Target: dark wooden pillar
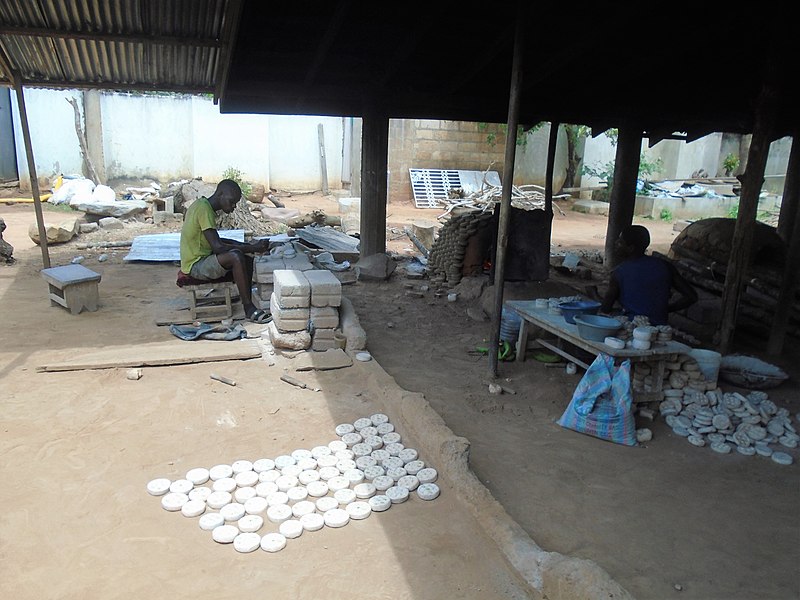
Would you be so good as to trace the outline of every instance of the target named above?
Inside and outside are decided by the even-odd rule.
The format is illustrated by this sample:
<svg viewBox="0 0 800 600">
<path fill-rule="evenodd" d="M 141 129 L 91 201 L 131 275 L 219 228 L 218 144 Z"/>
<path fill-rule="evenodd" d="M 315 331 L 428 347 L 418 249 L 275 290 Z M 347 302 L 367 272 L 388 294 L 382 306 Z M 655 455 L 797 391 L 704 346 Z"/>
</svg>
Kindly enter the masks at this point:
<svg viewBox="0 0 800 600">
<path fill-rule="evenodd" d="M 751 250 L 759 197 L 764 180 L 764 173 L 771 141 L 775 109 L 774 108 L 776 93 L 774 88 L 768 80 L 761 91 L 755 117 L 754 128 L 745 172 L 738 177 L 742 185 L 737 219 L 731 244 L 731 251 L 726 271 L 725 284 L 722 297 L 722 312 L 717 342 L 718 351 L 723 354 L 729 353 L 732 347 L 735 332 L 743 279 L 750 266 Z"/>
<path fill-rule="evenodd" d="M 790 238 L 795 228 L 795 222 L 798 218 L 798 212 L 800 212 L 800 150 L 795 136 L 793 140 L 787 167 L 786 175 L 777 230 L 778 235 L 788 244 L 790 244 Z"/>
<path fill-rule="evenodd" d="M 622 229 L 632 223 L 634 211 L 637 180 L 640 160 L 642 137 L 642 131 L 640 127 L 629 125 L 619 129 L 618 141 L 616 151 L 614 174 L 609 209 L 609 213 L 605 246 L 605 264 L 609 267 L 615 266 L 617 261 L 615 254 L 615 243 Z"/>
<path fill-rule="evenodd" d="M 792 229 L 784 232 L 781 236 L 787 243 L 788 247 L 784 272 L 767 348 L 768 353 L 775 356 L 780 355 L 783 349 L 789 317 L 798 281 L 798 273 L 800 262 L 800 218 L 798 214 L 798 199 L 800 171 L 800 153 L 796 136 L 794 136 L 787 171 L 778 230 L 781 235 L 781 223 L 785 230 L 790 222 Z M 791 218 L 787 218 L 791 212 Z"/>
<path fill-rule="evenodd" d="M 502 188 L 494 266 L 494 301 L 491 336 L 489 351 L 490 375 L 496 378 L 498 374 L 498 349 L 500 341 L 500 334 L 504 289 L 506 251 L 508 243 L 508 226 L 511 207 L 511 191 L 513 180 L 516 152 L 516 134 L 519 122 L 519 111 L 522 77 L 522 53 L 523 23 L 521 7 L 523 3 L 518 3 L 516 13 L 515 30 L 507 126 Z"/>
<path fill-rule="evenodd" d="M 363 116 L 362 127 L 361 207 L 360 212 L 360 254 L 361 258 L 386 252 L 387 178 L 389 117 L 376 112 L 369 112 Z"/>
</svg>

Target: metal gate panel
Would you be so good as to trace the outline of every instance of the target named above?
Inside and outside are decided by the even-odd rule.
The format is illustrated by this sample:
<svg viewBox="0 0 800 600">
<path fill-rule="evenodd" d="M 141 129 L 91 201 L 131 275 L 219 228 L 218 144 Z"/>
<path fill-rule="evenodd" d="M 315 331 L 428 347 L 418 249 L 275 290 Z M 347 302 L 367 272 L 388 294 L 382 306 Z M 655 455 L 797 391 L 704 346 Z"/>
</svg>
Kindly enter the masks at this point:
<svg viewBox="0 0 800 600">
<path fill-rule="evenodd" d="M 416 208 L 436 208 L 440 206 L 436 199 L 447 199 L 449 190 L 453 188 L 461 188 L 459 170 L 417 169 L 410 168 L 409 171 Z"/>
</svg>

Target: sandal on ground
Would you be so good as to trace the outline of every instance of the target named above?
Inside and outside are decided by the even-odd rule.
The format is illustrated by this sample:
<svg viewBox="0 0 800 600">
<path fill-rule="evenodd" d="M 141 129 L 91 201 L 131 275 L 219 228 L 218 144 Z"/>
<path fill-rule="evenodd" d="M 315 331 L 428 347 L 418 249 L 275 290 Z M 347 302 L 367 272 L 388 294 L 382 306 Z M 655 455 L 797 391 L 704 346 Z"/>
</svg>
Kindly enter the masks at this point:
<svg viewBox="0 0 800 600">
<path fill-rule="evenodd" d="M 247 320 L 254 323 L 263 324 L 269 323 L 271 321 L 272 317 L 270 313 L 266 311 L 260 309 L 256 309 L 251 315 L 247 317 Z"/>
</svg>

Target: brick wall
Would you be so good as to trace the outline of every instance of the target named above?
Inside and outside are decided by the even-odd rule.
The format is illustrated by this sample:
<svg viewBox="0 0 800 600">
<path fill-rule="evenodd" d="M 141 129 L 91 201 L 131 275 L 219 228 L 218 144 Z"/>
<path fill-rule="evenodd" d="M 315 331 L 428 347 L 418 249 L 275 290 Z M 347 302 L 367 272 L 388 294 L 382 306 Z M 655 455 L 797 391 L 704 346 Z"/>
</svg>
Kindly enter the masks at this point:
<svg viewBox="0 0 800 600">
<path fill-rule="evenodd" d="M 505 146 L 505 135 L 498 124 L 480 124 L 473 122 L 467 122 L 413 119 L 391 119 L 389 129 L 389 145 L 388 166 L 389 170 L 388 199 L 389 203 L 414 203 L 408 169 L 413 168 L 476 170 L 483 171 L 490 167 L 502 176 Z M 491 144 L 489 138 L 493 133 L 495 139 Z"/>
</svg>

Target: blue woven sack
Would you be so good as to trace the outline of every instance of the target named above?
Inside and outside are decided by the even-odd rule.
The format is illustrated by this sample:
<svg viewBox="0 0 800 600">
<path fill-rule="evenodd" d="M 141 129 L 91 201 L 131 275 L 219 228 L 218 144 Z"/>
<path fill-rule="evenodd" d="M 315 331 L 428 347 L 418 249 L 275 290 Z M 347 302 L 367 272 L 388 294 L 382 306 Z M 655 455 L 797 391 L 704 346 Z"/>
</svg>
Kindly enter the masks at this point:
<svg viewBox="0 0 800 600">
<path fill-rule="evenodd" d="M 613 357 L 600 353 L 590 366 L 577 386 L 570 404 L 557 422 L 561 426 L 575 431 L 620 444 L 632 446 L 636 445 L 635 420 L 631 409 L 632 401 L 630 378 L 630 361 L 626 360 L 616 369 Z"/>
</svg>

